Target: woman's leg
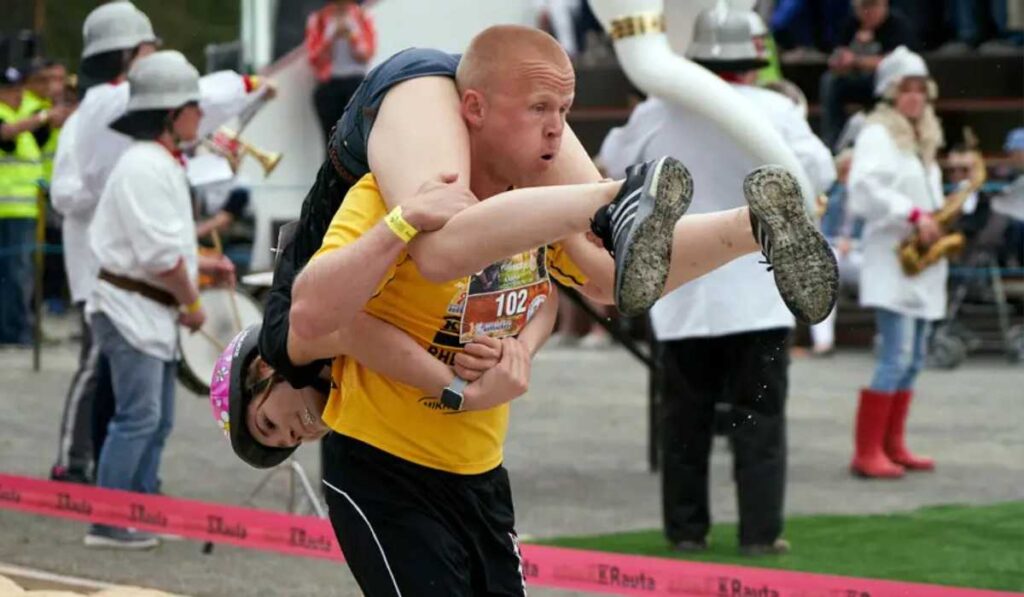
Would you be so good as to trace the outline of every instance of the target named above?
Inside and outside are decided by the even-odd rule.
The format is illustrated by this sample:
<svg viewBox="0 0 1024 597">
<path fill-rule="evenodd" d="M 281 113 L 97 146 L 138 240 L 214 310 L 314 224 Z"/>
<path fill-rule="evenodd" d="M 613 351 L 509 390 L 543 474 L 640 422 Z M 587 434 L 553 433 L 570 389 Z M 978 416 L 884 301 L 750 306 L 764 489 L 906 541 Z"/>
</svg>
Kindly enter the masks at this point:
<svg viewBox="0 0 1024 597">
<path fill-rule="evenodd" d="M 160 398 L 163 385 L 164 362 L 140 352 L 129 345 L 110 320 L 102 314 L 95 314 L 92 319 L 96 338 L 110 362 L 116 410 L 100 455 L 97 476 L 97 486 L 130 491 L 139 491 L 140 487 L 136 485 L 140 463 L 160 424 L 161 414 Z"/>
<path fill-rule="evenodd" d="M 158 493 L 161 486 L 159 472 L 163 451 L 167 440 L 173 428 L 175 407 L 175 384 L 177 368 L 176 362 L 165 362 L 163 366 L 160 400 L 160 421 L 156 431 L 140 462 L 136 483 L 138 490 L 144 493 Z"/>
<path fill-rule="evenodd" d="M 877 350 L 876 369 L 870 388 L 876 392 L 893 393 L 898 389 L 910 368 L 913 358 L 913 345 L 915 333 L 914 319 L 886 309 L 876 309 L 877 331 L 881 339 L 881 343 Z"/>
<path fill-rule="evenodd" d="M 453 261 L 446 271 L 453 277 L 474 273 L 489 264 L 513 254 L 568 237 L 588 232 L 595 211 L 612 201 L 622 184 L 605 182 L 572 131 L 567 127 L 563 135 L 562 148 L 551 170 L 535 182 L 544 187 L 519 189 L 498 195 L 453 217 L 441 230 L 418 237 L 413 244 L 414 257 Z M 448 78 L 430 77 L 407 81 L 390 90 L 379 111 L 369 139 L 369 162 L 389 207 L 401 203 L 402 197 L 411 197 L 422 184 L 443 172 L 459 173 L 461 182 L 469 184 L 469 137 L 459 112 L 459 98 L 453 82 Z M 668 282 L 673 288 L 740 256 L 758 249 L 752 235 L 746 208 L 726 212 L 685 217 L 677 224 L 672 252 L 690 257 L 673 264 Z M 580 260 L 574 250 L 573 257 L 589 277 L 611 279 L 613 261 L 602 251 Z M 555 189 L 547 185 L 574 185 Z"/>
</svg>

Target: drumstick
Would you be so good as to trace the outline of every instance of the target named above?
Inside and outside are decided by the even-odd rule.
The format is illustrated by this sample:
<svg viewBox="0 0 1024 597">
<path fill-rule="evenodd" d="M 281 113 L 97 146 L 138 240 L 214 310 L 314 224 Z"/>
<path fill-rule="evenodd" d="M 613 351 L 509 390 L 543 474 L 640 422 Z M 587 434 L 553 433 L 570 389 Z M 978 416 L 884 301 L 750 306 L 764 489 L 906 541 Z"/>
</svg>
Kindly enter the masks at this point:
<svg viewBox="0 0 1024 597">
<path fill-rule="evenodd" d="M 210 342 L 222 353 L 225 349 L 225 345 L 217 339 L 203 329 L 200 328 L 196 331 Z"/>
<path fill-rule="evenodd" d="M 229 290 L 229 296 L 233 319 L 236 333 L 242 331 L 242 325 L 236 298 L 233 290 Z M 221 239 L 218 232 L 215 228 L 211 233 L 214 244 L 215 251 L 223 257 L 223 249 Z"/>
</svg>

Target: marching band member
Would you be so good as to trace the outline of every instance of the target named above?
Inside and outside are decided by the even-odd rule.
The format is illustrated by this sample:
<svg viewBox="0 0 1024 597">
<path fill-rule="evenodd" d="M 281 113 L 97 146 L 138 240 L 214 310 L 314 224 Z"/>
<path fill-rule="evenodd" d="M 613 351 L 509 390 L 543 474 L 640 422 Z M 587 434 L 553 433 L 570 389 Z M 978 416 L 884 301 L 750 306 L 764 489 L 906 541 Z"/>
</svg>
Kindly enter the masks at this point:
<svg viewBox="0 0 1024 597">
<path fill-rule="evenodd" d="M 666 538 L 680 551 L 705 550 L 710 526 L 708 471 L 717 401 L 732 405 L 731 441 L 740 517 L 739 542 L 742 554 L 783 553 L 790 547 L 782 537 L 786 463 L 785 404 L 788 382 L 788 344 L 795 321 L 755 253 L 741 258 L 686 284 L 660 300 L 651 311 L 655 334 L 664 345 L 665 390 L 663 396 L 663 512 Z M 696 181 L 691 213 L 705 213 L 744 206 L 742 181 L 744 173 L 763 163 L 745 147 L 722 133 L 718 124 L 666 98 L 652 97 L 639 105 L 625 126 L 611 131 L 599 155 L 613 177 L 619 175 L 627 164 L 659 154 L 669 154 L 689 165 Z M 818 194 L 830 187 L 836 176 L 830 152 L 813 133 L 797 105 L 783 95 L 754 85 L 759 70 L 767 63 L 754 45 L 748 14 L 721 2 L 699 15 L 687 54 L 693 61 L 716 73 L 749 103 L 749 111 L 771 123 L 792 150 Z M 799 209 L 793 216 L 808 219 Z"/>
<path fill-rule="evenodd" d="M 107 126 L 124 114 L 130 98 L 126 74 L 135 61 L 155 51 L 159 43 L 148 17 L 128 0 L 120 0 L 99 6 L 88 15 L 83 26 L 83 47 L 81 71 L 84 80 L 92 82 L 79 107 L 65 124 L 55 160 L 52 194 L 54 207 L 64 216 L 65 263 L 73 301 L 81 308 L 95 286 L 98 267 L 89 247 L 87 233 L 97 202 L 118 159 L 132 143 L 131 138 Z M 83 327 L 83 344 L 78 367 L 68 392 L 61 427 L 57 462 L 50 475 L 56 478 L 88 479 L 91 460 L 99 454 L 112 408 L 105 358 L 93 345 L 91 329 L 87 323 Z M 203 136 L 243 109 L 246 95 L 259 87 L 259 80 L 222 70 L 200 78 L 200 100 L 203 113 L 199 135 Z M 226 259 L 209 259 L 200 264 L 216 275 L 225 276 L 233 269 Z"/>
<path fill-rule="evenodd" d="M 99 279 L 88 301 L 87 310 L 99 348 L 109 361 L 116 408 L 99 460 L 97 486 L 146 493 L 158 492 L 161 454 L 173 424 L 178 324 L 197 330 L 206 320 L 197 287 L 197 243 L 189 189 L 180 155 L 180 144 L 196 140 L 201 112 L 198 72 L 178 52 L 160 51 L 137 61 L 128 74 L 131 93 L 126 112 L 110 126 L 133 140 L 112 171 L 90 227 L 90 243 L 100 265 Z M 150 534 L 94 523 L 85 538 L 86 545 L 140 550 L 155 546 L 159 540 Z"/>
<path fill-rule="evenodd" d="M 863 240 L 863 265 L 860 277 L 860 304 L 875 309 L 877 332 L 881 339 L 873 381 L 861 391 L 855 430 L 855 453 L 850 467 L 853 473 L 867 477 L 893 478 L 902 476 L 905 470 L 933 470 L 933 460 L 910 453 L 905 444 L 905 428 L 915 380 L 925 361 L 930 323 L 945 317 L 948 266 L 945 258 L 913 277 L 904 274 L 897 254 L 901 242 L 916 230 L 925 245 L 933 244 L 942 233 L 930 214 L 941 207 L 944 199 L 936 153 L 943 143 L 942 130 L 931 103 L 937 97 L 937 89 L 922 58 L 901 45 L 877 66 L 874 93 L 880 100 L 857 137 L 849 180 L 848 200 L 851 212 L 866 219 Z"/>
</svg>

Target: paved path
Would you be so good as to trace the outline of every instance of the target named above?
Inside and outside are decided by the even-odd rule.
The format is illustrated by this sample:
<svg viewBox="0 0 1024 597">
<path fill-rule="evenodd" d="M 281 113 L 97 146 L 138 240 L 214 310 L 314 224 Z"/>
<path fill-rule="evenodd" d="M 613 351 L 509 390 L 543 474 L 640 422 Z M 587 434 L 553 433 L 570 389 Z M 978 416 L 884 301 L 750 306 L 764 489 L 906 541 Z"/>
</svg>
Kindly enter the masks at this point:
<svg viewBox="0 0 1024 597">
<path fill-rule="evenodd" d="M 937 457 L 939 471 L 896 482 L 866 482 L 853 479 L 846 472 L 857 388 L 869 378 L 872 361 L 867 353 L 849 353 L 825 360 L 795 360 L 792 369 L 789 407 L 790 461 L 787 503 L 788 513 L 858 513 L 909 510 L 925 504 L 993 502 L 1024 499 L 1024 370 L 995 359 L 974 360 L 955 372 L 925 372 L 909 430 L 914 448 Z M 540 537 L 658 527 L 660 519 L 658 477 L 646 471 L 646 371 L 624 352 L 552 349 L 542 352 L 535 364 L 531 394 L 515 404 L 505 462 L 511 472 L 521 534 Z M 190 595 L 357 595 L 355 584 L 344 566 L 221 546 L 210 555 L 202 555 L 198 543 L 169 541 L 154 552 L 121 554 L 84 549 L 81 543 L 85 525 L 0 510 L 0 561 L 121 584 L 137 584 Z M 74 364 L 76 346 L 66 342 L 47 349 L 42 373 L 32 373 L 30 352 L 0 352 L 0 471 L 43 477 L 52 463 L 61 404 Z M 170 495 L 240 504 L 262 475 L 236 463 L 223 436 L 213 428 L 208 404 L 179 387 L 177 425 L 166 452 L 163 469 L 164 491 Z M 715 451 L 712 495 L 716 519 L 734 521 L 736 513 L 727 447 L 718 443 Z M 283 481 L 256 504 L 267 508 L 283 508 L 285 489 Z M 315 472 L 314 450 L 304 449 L 299 459 Z M 531 595 L 566 595 L 570 593 L 533 589 Z"/>
</svg>

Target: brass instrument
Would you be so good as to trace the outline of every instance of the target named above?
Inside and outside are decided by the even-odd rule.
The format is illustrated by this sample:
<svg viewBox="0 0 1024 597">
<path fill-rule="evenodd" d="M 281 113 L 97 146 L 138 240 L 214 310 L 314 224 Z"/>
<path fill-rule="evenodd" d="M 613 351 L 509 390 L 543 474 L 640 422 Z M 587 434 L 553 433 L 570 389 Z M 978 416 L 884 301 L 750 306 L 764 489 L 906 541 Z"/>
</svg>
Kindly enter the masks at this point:
<svg viewBox="0 0 1024 597">
<path fill-rule="evenodd" d="M 944 205 L 932 216 L 944 234 L 930 246 L 922 246 L 917 229 L 902 242 L 898 251 L 900 263 L 906 276 L 915 276 L 944 257 L 959 253 L 964 248 L 965 238 L 962 233 L 951 231 L 952 226 L 960 216 L 964 203 L 971 194 L 981 188 L 987 177 L 987 171 L 982 155 L 977 149 L 977 138 L 968 128 L 964 134 L 972 160 L 970 178 L 960 183 L 957 187 L 945 200 Z"/>
<path fill-rule="evenodd" d="M 227 159 L 231 165 L 233 171 L 237 172 L 243 158 L 248 154 L 259 162 L 263 170 L 265 177 L 270 175 L 280 162 L 283 156 L 281 152 L 272 152 L 261 149 L 254 146 L 240 137 L 237 132 L 226 127 L 221 127 L 208 138 L 203 140 L 203 145 L 213 152 Z"/>
</svg>

